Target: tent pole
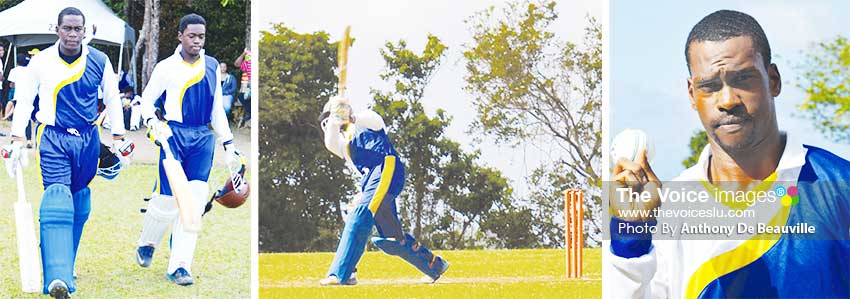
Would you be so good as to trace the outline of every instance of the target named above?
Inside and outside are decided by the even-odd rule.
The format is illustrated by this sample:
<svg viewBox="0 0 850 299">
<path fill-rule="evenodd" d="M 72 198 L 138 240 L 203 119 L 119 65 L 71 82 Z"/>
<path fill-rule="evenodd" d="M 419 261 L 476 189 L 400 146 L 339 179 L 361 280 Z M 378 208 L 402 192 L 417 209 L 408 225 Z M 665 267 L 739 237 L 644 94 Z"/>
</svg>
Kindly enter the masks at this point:
<svg viewBox="0 0 850 299">
<path fill-rule="evenodd" d="M 119 56 L 117 68 L 118 71 L 119 76 L 120 74 L 123 69 L 123 65 L 122 64 L 123 58 L 124 42 L 122 42 L 119 49 Z M 120 81 L 120 78 L 119 79 Z"/>
</svg>

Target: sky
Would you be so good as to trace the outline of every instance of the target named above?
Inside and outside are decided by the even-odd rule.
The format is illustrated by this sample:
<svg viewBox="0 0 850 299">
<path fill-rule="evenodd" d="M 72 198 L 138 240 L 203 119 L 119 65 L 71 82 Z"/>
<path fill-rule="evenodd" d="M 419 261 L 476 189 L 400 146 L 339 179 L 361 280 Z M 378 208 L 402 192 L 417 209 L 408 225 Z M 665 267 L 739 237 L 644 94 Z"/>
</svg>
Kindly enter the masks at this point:
<svg viewBox="0 0 850 299">
<path fill-rule="evenodd" d="M 844 1 L 658 1 L 649 6 L 642 1 L 615 1 L 610 6 L 610 94 L 609 138 L 626 128 L 638 128 L 647 132 L 653 142 L 656 154 L 652 167 L 661 180 L 673 180 L 684 168 L 681 163 L 689 154 L 688 144 L 690 136 L 702 127 L 695 111 L 690 108 L 686 85 L 688 74 L 684 58 L 684 45 L 691 28 L 703 17 L 719 9 L 734 9 L 750 14 L 759 22 L 766 34 L 773 54 L 773 62 L 777 64 L 782 77 L 783 87 L 780 96 L 775 99 L 780 130 L 787 131 L 790 138 L 827 149 L 845 158 L 850 158 L 850 146 L 831 142 L 818 133 L 808 120 L 800 116 L 796 107 L 806 96 L 795 84 L 800 74 L 793 68 L 803 62 L 802 53 L 816 42 L 833 39 L 838 35 L 850 36 L 850 2 Z"/>
<path fill-rule="evenodd" d="M 499 169 L 512 181 L 515 195 L 522 196 L 527 194 L 528 188 L 524 180 L 548 153 L 529 146 L 510 147 L 498 146 L 487 140 L 477 145 L 466 132 L 476 115 L 469 93 L 463 90 L 466 71 L 462 53 L 472 42 L 470 27 L 464 22 L 476 13 L 494 5 L 498 9 L 506 7 L 506 1 L 412 1 L 408 0 L 388 1 L 329 1 L 325 0 L 303 1 L 277 1 L 265 0 L 251 2 L 256 7 L 253 26 L 260 30 L 270 30 L 272 24 L 281 23 L 299 33 L 322 31 L 328 32 L 333 40 L 339 40 L 346 25 L 352 25 L 351 35 L 355 42 L 349 50 L 348 83 L 348 94 L 355 109 L 364 109 L 373 100 L 369 94 L 370 87 L 387 91 L 388 87 L 378 76 L 386 67 L 379 51 L 387 42 L 397 42 L 402 39 L 406 41 L 409 48 L 418 53 L 424 48 L 429 33 L 438 37 L 448 47 L 447 54 L 426 90 L 423 100 L 427 113 L 432 116 L 438 108 L 446 110 L 454 119 L 447 131 L 448 136 L 464 145 L 465 150 L 482 149 L 482 162 L 487 165 Z M 560 1 L 557 6 L 559 18 L 551 28 L 559 38 L 577 43 L 581 41 L 588 14 L 602 20 L 602 3 L 598 1 Z"/>
</svg>

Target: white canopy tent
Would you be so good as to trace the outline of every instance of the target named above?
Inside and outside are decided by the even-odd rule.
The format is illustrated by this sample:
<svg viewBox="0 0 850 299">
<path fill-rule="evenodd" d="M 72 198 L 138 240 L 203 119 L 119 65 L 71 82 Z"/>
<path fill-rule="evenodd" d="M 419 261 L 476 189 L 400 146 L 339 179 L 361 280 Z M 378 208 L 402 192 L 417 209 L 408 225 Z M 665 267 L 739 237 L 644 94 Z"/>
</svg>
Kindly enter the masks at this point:
<svg viewBox="0 0 850 299">
<path fill-rule="evenodd" d="M 15 49 L 7 54 L 6 61 L 8 61 L 8 55 L 17 52 L 17 47 L 23 47 L 39 45 L 52 44 L 57 40 L 56 29 L 57 18 L 60 11 L 65 8 L 71 6 L 78 8 L 85 16 L 86 35 L 92 35 L 92 25 L 97 26 L 97 31 L 90 43 L 119 47 L 118 69 L 122 69 L 122 60 L 126 45 L 131 56 L 136 41 L 134 29 L 117 15 L 100 0 L 27 0 L 0 13 L 0 37 L 7 39 L 10 43 L 10 48 Z M 130 72 L 135 79 L 135 67 L 131 67 Z M 130 62 L 134 62 L 133 56 Z"/>
</svg>

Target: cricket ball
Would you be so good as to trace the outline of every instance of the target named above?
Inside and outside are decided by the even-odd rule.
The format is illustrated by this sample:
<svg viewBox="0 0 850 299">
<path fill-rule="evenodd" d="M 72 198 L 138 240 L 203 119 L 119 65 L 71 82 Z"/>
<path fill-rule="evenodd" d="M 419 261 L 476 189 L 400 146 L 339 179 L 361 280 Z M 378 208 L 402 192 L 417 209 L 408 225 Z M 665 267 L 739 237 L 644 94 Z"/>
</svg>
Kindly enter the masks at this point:
<svg viewBox="0 0 850 299">
<path fill-rule="evenodd" d="M 654 157 L 654 148 L 647 134 L 641 130 L 637 129 L 625 129 L 614 137 L 611 146 L 611 160 L 613 165 L 619 158 L 624 158 L 633 161 L 638 162 L 638 155 L 642 149 L 646 149 L 647 161 L 651 163 Z"/>
</svg>

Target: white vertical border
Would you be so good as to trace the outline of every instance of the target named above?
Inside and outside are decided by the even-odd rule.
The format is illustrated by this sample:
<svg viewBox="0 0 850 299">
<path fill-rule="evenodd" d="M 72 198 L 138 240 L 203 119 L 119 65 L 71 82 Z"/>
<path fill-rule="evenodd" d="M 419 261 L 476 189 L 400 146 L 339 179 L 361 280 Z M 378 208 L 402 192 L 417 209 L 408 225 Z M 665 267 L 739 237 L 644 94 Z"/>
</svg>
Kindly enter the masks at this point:
<svg viewBox="0 0 850 299">
<path fill-rule="evenodd" d="M 603 1 L 602 18 L 602 102 L 601 108 L 602 134 L 602 168 L 601 166 L 603 184 L 602 197 L 602 222 L 603 226 L 610 223 L 610 217 L 604 187 L 608 184 L 604 183 L 610 180 L 610 153 L 609 136 L 611 135 L 610 128 L 610 108 L 611 102 L 610 98 L 611 84 L 610 76 L 611 60 L 611 31 L 612 24 L 610 16 L 611 8 L 614 0 Z M 601 298 L 610 298 L 610 293 L 606 296 L 605 282 L 606 274 L 606 266 L 608 255 L 605 253 L 610 245 L 610 241 L 605 241 L 603 232 L 603 240 L 601 246 L 601 270 L 602 274 L 601 293 Z M 604 231 L 606 227 L 600 228 Z"/>
<path fill-rule="evenodd" d="M 258 144 L 259 88 L 258 80 L 259 74 L 259 56 L 258 45 L 259 35 L 256 24 L 258 24 L 257 17 L 256 0 L 252 0 L 250 4 L 251 16 L 250 24 L 251 28 L 250 36 L 251 40 L 251 88 L 251 116 L 250 123 L 251 129 L 250 164 L 251 176 L 250 183 L 252 187 L 251 194 L 251 247 L 251 259 L 250 290 L 251 298 L 257 299 L 259 295 L 258 290 L 259 285 L 258 274 L 258 223 L 259 195 L 261 191 L 259 187 L 259 170 L 258 163 L 259 151 Z"/>
</svg>

